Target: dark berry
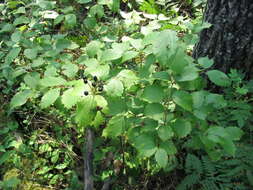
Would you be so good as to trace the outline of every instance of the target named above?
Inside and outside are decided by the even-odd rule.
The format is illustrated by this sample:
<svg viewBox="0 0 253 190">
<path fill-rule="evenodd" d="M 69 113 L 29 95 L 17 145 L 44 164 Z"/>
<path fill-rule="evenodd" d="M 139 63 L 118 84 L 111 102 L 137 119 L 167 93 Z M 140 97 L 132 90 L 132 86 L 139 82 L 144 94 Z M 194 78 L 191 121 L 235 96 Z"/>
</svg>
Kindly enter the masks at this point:
<svg viewBox="0 0 253 190">
<path fill-rule="evenodd" d="M 92 84 L 93 87 L 96 87 L 96 83 L 94 81 Z"/>
<path fill-rule="evenodd" d="M 87 78 L 85 77 L 84 76 L 83 81 L 86 85 L 88 82 Z"/>
<path fill-rule="evenodd" d="M 95 82 L 98 80 L 97 76 L 94 76 L 93 79 Z"/>
<path fill-rule="evenodd" d="M 98 106 L 96 108 L 97 112 L 98 111 L 102 110 L 102 107 Z"/>
<path fill-rule="evenodd" d="M 84 91 L 84 95 L 86 96 L 90 93 L 88 91 Z"/>
<path fill-rule="evenodd" d="M 103 91 L 103 86 L 99 86 L 98 91 L 101 91 L 99 92 Z"/>
</svg>

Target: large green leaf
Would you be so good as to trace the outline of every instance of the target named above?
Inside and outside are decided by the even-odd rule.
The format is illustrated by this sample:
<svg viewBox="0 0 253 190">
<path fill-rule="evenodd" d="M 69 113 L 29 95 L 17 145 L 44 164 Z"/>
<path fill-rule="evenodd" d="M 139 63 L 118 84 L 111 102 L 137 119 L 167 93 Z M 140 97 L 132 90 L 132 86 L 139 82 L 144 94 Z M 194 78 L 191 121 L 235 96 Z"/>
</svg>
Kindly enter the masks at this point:
<svg viewBox="0 0 253 190">
<path fill-rule="evenodd" d="M 16 94 L 14 96 L 11 100 L 10 105 L 11 109 L 21 106 L 26 103 L 28 99 L 32 96 L 32 91 L 30 90 L 22 90 L 24 91 L 19 92 Z"/>
<path fill-rule="evenodd" d="M 226 127 L 225 129 L 228 134 L 230 139 L 233 140 L 240 140 L 240 139 L 243 134 L 243 132 L 240 128 L 236 127 Z"/>
<path fill-rule="evenodd" d="M 171 30 L 165 30 L 161 32 L 160 32 L 155 39 L 155 40 L 153 43 L 153 52 L 157 57 L 160 63 L 164 65 L 170 64 L 168 63 L 169 59 L 175 54 L 178 44 L 178 40 L 176 32 Z"/>
<path fill-rule="evenodd" d="M 13 48 L 12 48 L 10 52 L 7 54 L 5 58 L 5 62 L 6 64 L 10 64 L 19 54 L 21 50 L 21 48 L 17 47 Z"/>
<path fill-rule="evenodd" d="M 188 121 L 184 119 L 178 119 L 173 123 L 172 124 L 172 128 L 178 137 L 181 138 L 185 137 L 190 134 L 190 133 L 192 129 L 191 123 Z"/>
<path fill-rule="evenodd" d="M 93 57 L 98 54 L 98 53 L 103 46 L 104 44 L 99 41 L 91 41 L 88 45 L 87 43 L 86 50 L 86 51 L 89 57 Z"/>
<path fill-rule="evenodd" d="M 121 70 L 119 74 L 117 76 L 118 79 L 122 81 L 125 87 L 125 88 L 129 89 L 132 86 L 138 81 L 138 77 L 136 75 L 133 71 L 124 69 L 125 70 Z"/>
<path fill-rule="evenodd" d="M 110 120 L 107 126 L 106 127 L 103 131 L 103 136 L 108 137 L 114 138 L 122 134 L 124 128 L 125 122 L 124 116 L 122 115 L 118 115 L 116 116 L 115 116 L 111 119 Z"/>
<path fill-rule="evenodd" d="M 155 144 L 153 136 L 147 134 L 143 134 L 139 136 L 138 137 L 133 139 L 133 143 L 134 145 L 143 157 L 144 156 L 149 157 L 151 156 L 156 152 L 157 148 Z"/>
<path fill-rule="evenodd" d="M 109 49 L 104 51 L 103 50 L 101 57 L 101 61 L 110 61 L 118 59 L 123 55 L 123 51 L 120 49 Z"/>
<path fill-rule="evenodd" d="M 215 84 L 219 86 L 226 87 L 230 86 L 231 85 L 231 81 L 226 74 L 218 70 L 210 70 L 212 71 L 208 71 L 207 74 L 209 79 Z"/>
<path fill-rule="evenodd" d="M 64 23 L 65 27 L 69 28 L 73 28 L 76 24 L 77 23 L 77 19 L 75 14 L 67 14 L 66 16 L 65 14 L 65 19 Z"/>
<path fill-rule="evenodd" d="M 82 101 L 78 102 L 77 105 L 76 115 L 75 119 L 79 126 L 84 127 L 86 127 L 90 125 L 93 121 L 96 115 L 96 102 L 92 96 L 87 96 L 82 99 Z"/>
<path fill-rule="evenodd" d="M 164 141 L 165 141 L 172 138 L 174 135 L 174 133 L 171 127 L 169 126 L 160 126 L 157 132 L 158 132 L 158 135 L 160 138 L 161 139 Z"/>
<path fill-rule="evenodd" d="M 46 77 L 42 79 L 41 78 L 40 84 L 43 86 L 47 87 L 56 86 L 65 85 L 67 83 L 66 80 L 61 77 L 55 77 L 49 76 L 47 77 Z"/>
<path fill-rule="evenodd" d="M 38 53 L 39 52 L 35 49 L 25 49 L 24 52 L 24 54 L 27 58 L 32 60 L 36 58 Z"/>
<path fill-rule="evenodd" d="M 59 96 L 60 94 L 60 89 L 56 88 L 58 89 L 52 89 L 50 90 L 46 93 L 44 95 L 41 100 L 41 104 L 40 104 L 42 108 L 46 108 L 53 104 Z"/>
<path fill-rule="evenodd" d="M 160 167 L 165 168 L 167 165 L 168 161 L 168 157 L 167 153 L 164 149 L 160 148 L 156 151 L 155 158 L 157 162 Z"/>
<path fill-rule="evenodd" d="M 116 79 L 111 79 L 107 85 L 105 85 L 105 90 L 109 97 L 110 96 L 114 97 L 118 96 L 121 96 L 123 93 L 124 88 L 122 82 L 120 80 Z"/>
<path fill-rule="evenodd" d="M 151 86 L 146 86 L 144 89 L 142 96 L 143 99 L 148 101 L 151 102 L 161 102 L 164 97 L 164 95 L 163 88 L 161 86 L 155 85 L 149 85 Z"/>
<path fill-rule="evenodd" d="M 188 92 L 181 90 L 177 90 L 177 91 L 173 93 L 172 98 L 175 103 L 183 108 L 188 111 L 192 111 L 192 105 L 193 103 L 191 94 L 188 93 Z"/>
<path fill-rule="evenodd" d="M 147 116 L 156 120 L 163 120 L 164 118 L 164 108 L 161 104 L 157 103 L 152 103 L 150 104 L 149 104 L 145 107 L 144 114 Z"/>
</svg>

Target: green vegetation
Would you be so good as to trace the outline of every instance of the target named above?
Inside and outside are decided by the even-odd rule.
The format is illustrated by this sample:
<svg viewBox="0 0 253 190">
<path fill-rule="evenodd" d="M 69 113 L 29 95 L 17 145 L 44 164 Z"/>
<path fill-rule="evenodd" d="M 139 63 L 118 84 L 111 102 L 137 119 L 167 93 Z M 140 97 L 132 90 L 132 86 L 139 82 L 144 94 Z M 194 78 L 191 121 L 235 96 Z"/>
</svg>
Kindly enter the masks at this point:
<svg viewBox="0 0 253 190">
<path fill-rule="evenodd" d="M 136 0 L 59 0 L 55 1 L 37 0 L 7 0 L 0 3 L 0 166 L 0 189 L 26 190 L 31 189 L 41 190 L 54 189 L 77 190 L 84 188 L 84 160 L 87 150 L 85 145 L 87 141 L 85 133 L 89 128 L 94 134 L 93 159 L 94 189 L 101 189 L 106 180 L 110 180 L 111 189 L 141 189 L 248 190 L 253 187 L 252 115 L 252 101 L 253 85 L 252 81 L 245 81 L 240 71 L 231 69 L 230 74 L 212 69 L 213 61 L 205 57 L 194 60 L 191 55 L 194 45 L 198 40 L 198 34 L 202 29 L 210 27 L 210 24 L 202 22 L 202 18 L 205 1 L 201 0 L 196 1 Z"/>
</svg>

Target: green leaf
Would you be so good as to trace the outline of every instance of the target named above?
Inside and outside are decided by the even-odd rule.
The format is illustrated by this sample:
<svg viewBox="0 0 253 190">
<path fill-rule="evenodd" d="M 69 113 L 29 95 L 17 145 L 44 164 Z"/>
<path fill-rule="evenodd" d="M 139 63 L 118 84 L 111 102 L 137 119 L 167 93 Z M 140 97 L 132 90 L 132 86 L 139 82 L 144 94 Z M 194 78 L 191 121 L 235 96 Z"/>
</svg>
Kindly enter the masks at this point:
<svg viewBox="0 0 253 190">
<path fill-rule="evenodd" d="M 173 123 L 172 124 L 172 128 L 178 137 L 181 138 L 185 137 L 190 134 L 191 130 L 192 130 L 191 123 L 189 121 L 182 119 L 178 119 Z"/>
<path fill-rule="evenodd" d="M 117 96 L 121 96 L 123 93 L 124 88 L 122 82 L 119 80 L 115 79 L 111 79 L 107 85 L 105 85 L 105 90 L 109 97 L 110 96 L 114 97 Z"/>
<path fill-rule="evenodd" d="M 155 158 L 157 162 L 160 167 L 165 168 L 167 165 L 168 161 L 168 157 L 167 153 L 164 149 L 160 148 L 156 151 Z"/>
<path fill-rule="evenodd" d="M 176 77 L 176 80 L 180 82 L 189 81 L 196 80 L 194 79 L 198 78 L 199 74 L 198 76 L 198 69 L 193 65 L 188 66 L 184 67 L 184 68 L 181 74 L 179 75 L 181 76 Z"/>
<path fill-rule="evenodd" d="M 193 103 L 191 94 L 188 93 L 188 92 L 180 90 L 179 90 L 175 92 L 174 92 L 172 96 L 172 98 L 175 103 L 183 108 L 188 111 L 192 111 L 192 105 Z"/>
<path fill-rule="evenodd" d="M 144 99 L 150 102 L 161 102 L 163 100 L 164 96 L 163 88 L 161 86 L 155 85 L 149 85 L 151 86 L 146 86 L 143 92 L 142 97 Z"/>
<path fill-rule="evenodd" d="M 176 52 L 176 51 L 178 44 L 177 40 L 178 42 L 177 34 L 175 31 L 169 30 L 164 30 L 157 35 L 154 42 L 153 43 L 153 52 L 157 57 L 159 61 L 162 65 L 165 65 L 169 64 L 168 62 L 172 55 L 173 56 Z"/>
<path fill-rule="evenodd" d="M 124 69 L 125 70 L 121 70 L 119 74 L 117 76 L 118 79 L 122 81 L 125 87 L 125 88 L 129 89 L 131 87 L 138 81 L 138 77 L 136 75 L 133 71 Z"/>
<path fill-rule="evenodd" d="M 17 31 L 11 35 L 11 39 L 12 41 L 17 43 L 18 42 L 20 41 L 22 34 L 20 31 Z"/>
<path fill-rule="evenodd" d="M 164 108 L 161 104 L 157 103 L 152 103 L 150 104 L 149 104 L 145 107 L 144 114 L 147 116 L 156 120 L 162 120 L 164 117 Z"/>
<path fill-rule="evenodd" d="M 98 53 L 104 45 L 104 44 L 99 41 L 91 41 L 88 45 L 87 43 L 86 50 L 86 51 L 89 57 L 93 57 L 98 54 Z"/>
<path fill-rule="evenodd" d="M 111 119 L 110 120 L 107 126 L 103 131 L 103 132 L 102 136 L 114 138 L 122 134 L 125 124 L 125 120 L 123 115 L 118 115 L 116 116 L 115 116 Z"/>
<path fill-rule="evenodd" d="M 58 51 L 61 51 L 65 49 L 70 47 L 71 45 L 71 41 L 66 39 L 61 39 L 63 38 L 59 39 L 56 41 L 56 42 L 55 46 Z"/>
<path fill-rule="evenodd" d="M 165 141 L 172 138 L 174 135 L 174 133 L 170 126 L 160 126 L 158 130 L 158 136 L 159 136 L 161 140 Z"/>
<path fill-rule="evenodd" d="M 85 64 L 88 67 L 85 70 L 85 74 L 89 74 L 93 76 L 96 76 L 101 79 L 106 78 L 108 76 L 110 69 L 109 65 L 105 64 L 105 65 L 100 64 L 96 59 L 90 59 L 86 61 Z"/>
<path fill-rule="evenodd" d="M 77 0 L 78 3 L 83 4 L 91 2 L 93 0 Z"/>
<path fill-rule="evenodd" d="M 41 100 L 41 104 L 40 104 L 42 108 L 46 108 L 53 104 L 59 96 L 60 94 L 60 89 L 52 89 L 50 90 L 46 93 L 44 95 Z"/>
<path fill-rule="evenodd" d="M 104 51 L 103 50 L 101 57 L 101 61 L 105 61 L 103 62 L 115 60 L 120 58 L 121 56 L 122 58 L 123 52 L 121 49 L 109 49 Z"/>
<path fill-rule="evenodd" d="M 66 63 L 68 64 L 64 64 L 62 67 L 63 71 L 63 74 L 70 78 L 73 78 L 76 74 L 78 71 L 78 66 L 74 64 L 70 63 Z"/>
<path fill-rule="evenodd" d="M 77 21 L 76 15 L 74 14 L 67 14 L 66 16 L 65 14 L 65 19 L 64 23 L 65 27 L 69 29 L 74 27 L 76 25 Z"/>
<path fill-rule="evenodd" d="M 7 54 L 5 58 L 5 62 L 6 64 L 10 64 L 19 54 L 21 50 L 21 48 L 17 47 L 13 48 L 12 48 L 10 52 Z"/>
<path fill-rule="evenodd" d="M 177 153 L 177 149 L 173 142 L 171 141 L 165 141 L 160 143 L 160 148 L 164 149 L 167 153 L 169 155 L 175 155 Z"/>
<path fill-rule="evenodd" d="M 24 50 L 24 54 L 28 59 L 32 59 L 31 60 L 36 58 L 37 57 L 37 53 L 38 53 L 36 49 L 26 49 Z"/>
<path fill-rule="evenodd" d="M 205 69 L 210 68 L 214 63 L 215 62 L 207 57 L 200 57 L 198 60 L 198 64 Z"/>
<path fill-rule="evenodd" d="M 0 160 L 0 165 L 4 164 L 5 161 L 9 160 L 12 155 L 13 151 L 8 151 L 6 152 L 2 154 L 1 153 Z"/>
<path fill-rule="evenodd" d="M 235 156 L 236 148 L 236 147 L 232 140 L 228 138 L 220 138 L 220 143 L 223 148 L 225 151 L 226 152 L 230 155 L 233 156 Z"/>
<path fill-rule="evenodd" d="M 67 89 L 69 90 L 64 91 L 63 95 L 60 97 L 62 98 L 61 100 L 64 106 L 69 109 L 70 108 L 72 107 L 80 101 L 83 95 L 83 93 L 85 90 L 90 91 L 90 89 L 86 86 L 84 84 L 82 80 L 78 80 L 73 88 Z"/>
<path fill-rule="evenodd" d="M 225 87 L 229 87 L 231 85 L 231 81 L 230 80 L 226 74 L 218 70 L 210 70 L 212 71 L 208 71 L 207 74 L 209 79 L 215 84 L 219 86 Z"/>
<path fill-rule="evenodd" d="M 133 139 L 133 143 L 134 145 L 141 155 L 142 156 L 150 157 L 151 156 L 156 152 L 157 148 L 154 141 L 153 136 L 147 134 L 143 134 L 139 136 L 138 137 Z"/>
<path fill-rule="evenodd" d="M 30 88 L 35 89 L 37 89 L 35 88 L 39 85 L 40 79 L 40 74 L 36 72 L 32 72 L 34 73 L 29 73 L 25 75 L 24 80 L 25 82 Z"/>
<path fill-rule="evenodd" d="M 96 115 L 96 106 L 97 106 L 95 101 L 94 100 L 92 96 L 86 96 L 88 97 L 84 97 L 83 100 L 77 103 L 76 117 L 75 118 L 78 125 L 82 127 L 86 127 L 90 125 L 94 119 Z"/>
<path fill-rule="evenodd" d="M 85 18 L 83 22 L 84 24 L 88 29 L 92 29 L 96 27 L 97 23 L 97 21 L 95 17 L 87 17 L 86 20 Z"/>
<path fill-rule="evenodd" d="M 40 84 L 43 86 L 47 87 L 56 86 L 65 85 L 67 83 L 66 80 L 61 77 L 55 77 L 49 76 L 47 77 L 46 77 L 42 79 L 41 78 Z"/>
<path fill-rule="evenodd" d="M 15 93 L 14 97 L 11 99 L 10 106 L 12 110 L 13 108 L 21 106 L 26 103 L 29 98 L 31 97 L 32 93 L 32 91 L 30 90 L 24 90 L 20 92 L 19 91 L 16 95 Z"/>
<path fill-rule="evenodd" d="M 122 58 L 121 63 L 123 63 L 136 57 L 139 53 L 140 52 L 132 51 L 127 51 L 123 54 Z"/>
<path fill-rule="evenodd" d="M 235 140 L 240 140 L 240 139 L 243 134 L 243 132 L 240 128 L 236 127 L 226 127 L 225 129 L 228 134 L 230 139 L 234 141 Z"/>
</svg>

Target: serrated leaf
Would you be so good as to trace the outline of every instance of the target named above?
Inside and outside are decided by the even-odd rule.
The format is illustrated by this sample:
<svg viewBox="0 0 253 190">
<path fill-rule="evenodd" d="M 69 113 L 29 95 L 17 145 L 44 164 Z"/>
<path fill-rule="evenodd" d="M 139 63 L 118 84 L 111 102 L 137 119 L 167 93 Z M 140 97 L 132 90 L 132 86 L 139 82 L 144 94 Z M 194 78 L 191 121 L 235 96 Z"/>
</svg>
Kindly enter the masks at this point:
<svg viewBox="0 0 253 190">
<path fill-rule="evenodd" d="M 5 62 L 6 64 L 10 64 L 19 54 L 21 50 L 21 48 L 17 47 L 13 48 L 12 48 L 10 52 L 7 54 L 5 58 Z"/>
<path fill-rule="evenodd" d="M 36 49 L 25 49 L 24 52 L 24 54 L 27 58 L 32 60 L 36 58 L 37 57 L 37 53 L 38 53 Z"/>
<path fill-rule="evenodd" d="M 90 125 L 94 119 L 96 115 L 96 106 L 97 106 L 95 101 L 94 100 L 92 96 L 87 96 L 82 99 L 82 101 L 78 102 L 77 105 L 76 115 L 75 119 L 79 126 L 84 127 L 86 127 Z"/>
<path fill-rule="evenodd" d="M 118 59 L 122 56 L 123 52 L 121 49 L 110 49 L 103 51 L 101 57 L 101 61 L 107 62 L 105 61 L 110 61 Z"/>
<path fill-rule="evenodd" d="M 13 95 L 15 96 L 11 99 L 10 106 L 12 110 L 13 108 L 21 106 L 26 103 L 27 100 L 31 97 L 32 93 L 32 91 L 30 90 L 26 90 L 19 92 L 17 94 Z"/>
<path fill-rule="evenodd" d="M 192 111 L 192 107 L 193 101 L 192 103 L 192 98 L 191 94 L 188 93 L 188 92 L 181 90 L 177 90 L 179 91 L 174 92 L 172 96 L 173 101 L 178 105 L 188 111 Z"/>
<path fill-rule="evenodd" d="M 64 64 L 62 67 L 63 71 L 63 75 L 64 74 L 70 78 L 74 77 L 75 75 L 78 71 L 78 66 L 74 64 L 68 63 L 70 64 Z"/>
<path fill-rule="evenodd" d="M 40 83 L 42 86 L 49 87 L 56 86 L 65 85 L 67 83 L 66 80 L 61 77 L 55 77 L 49 76 L 47 77 L 46 77 L 42 79 L 41 79 Z"/>
<path fill-rule="evenodd" d="M 62 98 L 61 100 L 64 106 L 69 109 L 70 108 L 77 104 L 81 99 L 83 95 L 83 93 L 86 89 L 86 91 L 90 91 L 90 90 L 87 85 L 85 86 L 82 80 L 78 80 L 74 86 L 74 87 L 69 89 L 65 91 L 61 97 Z"/>
<path fill-rule="evenodd" d="M 240 139 L 243 134 L 243 132 L 240 128 L 236 127 L 226 127 L 225 129 L 228 134 L 230 139 L 233 140 L 240 140 Z"/>
<path fill-rule="evenodd" d="M 67 14 L 66 16 L 65 14 L 65 19 L 64 23 L 65 27 L 69 29 L 74 27 L 76 25 L 77 21 L 76 15 L 74 14 Z"/>
<path fill-rule="evenodd" d="M 53 104 L 59 96 L 60 94 L 60 89 L 52 89 L 50 90 L 46 93 L 44 95 L 41 100 L 41 104 L 40 104 L 42 108 L 46 108 Z"/>
<path fill-rule="evenodd" d="M 149 104 L 145 107 L 144 112 L 145 115 L 156 120 L 162 120 L 164 117 L 164 108 L 161 104 L 157 103 L 152 103 L 150 104 Z"/>
<path fill-rule="evenodd" d="M 31 88 L 34 89 L 39 85 L 40 79 L 40 74 L 36 72 L 32 72 L 34 73 L 29 73 L 25 75 L 24 80 L 26 84 L 27 85 Z"/>
<path fill-rule="evenodd" d="M 116 116 L 111 119 L 110 120 L 108 124 L 104 130 L 103 129 L 103 134 L 102 136 L 114 138 L 120 135 L 123 131 L 125 123 L 124 116 L 122 115 L 118 115 Z"/>
<path fill-rule="evenodd" d="M 185 136 L 189 135 L 192 129 L 191 124 L 189 121 L 182 119 L 178 119 L 173 123 L 171 124 L 172 128 L 177 136 L 180 138 L 187 137 Z"/>
<path fill-rule="evenodd" d="M 121 70 L 119 74 L 117 76 L 118 79 L 122 81 L 125 87 L 125 88 L 129 89 L 132 86 L 137 82 L 138 78 L 134 72 L 130 70 L 128 70 L 124 69 L 126 70 Z"/>
<path fill-rule="evenodd" d="M 163 88 L 161 86 L 155 85 L 149 85 L 151 86 L 146 86 L 143 92 L 142 97 L 143 99 L 148 101 L 151 102 L 161 102 L 164 97 L 164 95 Z"/>
<path fill-rule="evenodd" d="M 133 139 L 133 143 L 136 148 L 140 153 L 143 156 L 149 157 L 153 155 L 156 152 L 157 148 L 154 141 L 153 136 L 147 135 L 148 134 L 143 134 L 137 137 L 138 138 Z"/>
<path fill-rule="evenodd" d="M 214 63 L 215 62 L 207 57 L 200 57 L 198 60 L 198 64 L 205 69 L 210 68 Z"/>
<path fill-rule="evenodd" d="M 158 136 L 159 136 L 161 140 L 165 141 L 172 138 L 174 135 L 174 133 L 170 126 L 160 126 L 157 132 L 158 132 Z"/>
<path fill-rule="evenodd" d="M 111 79 L 107 85 L 105 85 L 105 90 L 108 95 L 113 97 L 117 96 L 121 96 L 123 93 L 124 88 L 122 82 L 119 80 L 115 79 Z"/>
<path fill-rule="evenodd" d="M 165 168 L 167 165 L 168 161 L 168 157 L 167 153 L 164 149 L 160 148 L 156 151 L 155 158 L 157 162 L 160 167 Z"/>
<path fill-rule="evenodd" d="M 93 0 L 77 0 L 78 3 L 83 4 L 91 2 Z"/>
<path fill-rule="evenodd" d="M 212 71 L 208 71 L 207 74 L 209 79 L 215 84 L 219 86 L 225 87 L 229 87 L 231 85 L 231 81 L 230 80 L 226 74 L 218 70 L 210 70 Z"/>
<path fill-rule="evenodd" d="M 175 155 L 177 153 L 177 149 L 173 142 L 171 141 L 165 141 L 160 143 L 160 148 L 162 148 L 166 151 L 168 155 Z"/>
<path fill-rule="evenodd" d="M 96 54 L 97 56 L 97 54 L 103 46 L 104 44 L 99 41 L 91 41 L 88 45 L 87 43 L 86 50 L 86 51 L 89 57 L 94 57 Z"/>
<path fill-rule="evenodd" d="M 198 78 L 199 74 L 198 76 L 198 70 L 195 66 L 191 65 L 189 66 L 184 67 L 184 68 L 181 74 L 179 75 L 181 76 L 176 77 L 176 80 L 180 82 L 189 81 L 196 80 L 194 79 Z"/>
<path fill-rule="evenodd" d="M 234 156 L 236 151 L 236 147 L 232 140 L 228 138 L 221 138 L 219 143 L 220 143 L 223 148 L 229 155 Z"/>
</svg>

